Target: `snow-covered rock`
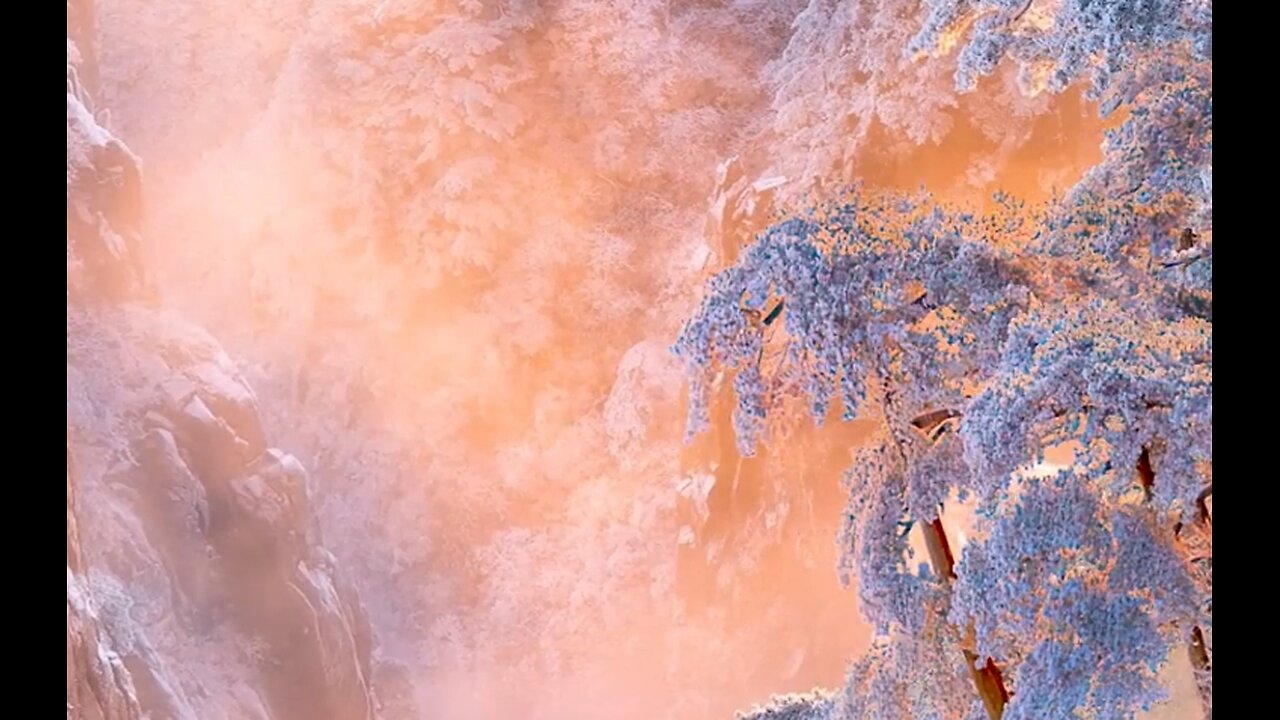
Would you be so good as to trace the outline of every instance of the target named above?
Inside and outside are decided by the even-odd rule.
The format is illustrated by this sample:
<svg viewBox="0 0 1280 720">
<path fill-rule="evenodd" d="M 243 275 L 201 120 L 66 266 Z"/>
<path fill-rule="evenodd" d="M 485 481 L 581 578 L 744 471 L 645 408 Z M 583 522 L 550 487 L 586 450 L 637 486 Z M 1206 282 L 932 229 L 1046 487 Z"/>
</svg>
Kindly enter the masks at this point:
<svg viewBox="0 0 1280 720">
<path fill-rule="evenodd" d="M 324 549 L 310 506 L 305 471 L 293 456 L 265 445 L 252 394 L 231 370 L 221 349 L 176 317 L 136 305 L 68 310 L 69 485 L 79 497 L 75 505 L 69 492 L 69 554 L 81 558 L 70 564 L 68 612 L 78 618 L 79 655 L 82 672 L 115 679 L 117 705 L 172 718 L 246 717 L 227 709 L 243 706 L 250 687 L 273 718 L 327 718 L 361 720 L 375 716 L 368 681 L 372 638 L 358 600 Z"/>
<path fill-rule="evenodd" d="M 69 720 L 373 720 L 377 715 L 369 681 L 374 640 L 359 599 L 325 548 L 311 508 L 305 469 L 292 455 L 269 446 L 254 393 L 219 343 L 197 326 L 155 307 L 144 277 L 141 250 L 141 163 L 96 118 L 80 71 L 87 49 L 74 42 L 68 21 L 68 234 L 67 711 Z M 83 24 L 93 11 L 88 2 L 76 2 L 75 20 Z"/>
<path fill-rule="evenodd" d="M 652 435 L 656 428 L 678 427 L 679 392 L 683 378 L 677 361 L 662 343 L 647 340 L 636 344 L 627 351 L 620 362 L 614 386 L 604 405 L 604 420 L 610 453 L 627 469 L 634 466 L 646 447 L 652 445 Z"/>
</svg>

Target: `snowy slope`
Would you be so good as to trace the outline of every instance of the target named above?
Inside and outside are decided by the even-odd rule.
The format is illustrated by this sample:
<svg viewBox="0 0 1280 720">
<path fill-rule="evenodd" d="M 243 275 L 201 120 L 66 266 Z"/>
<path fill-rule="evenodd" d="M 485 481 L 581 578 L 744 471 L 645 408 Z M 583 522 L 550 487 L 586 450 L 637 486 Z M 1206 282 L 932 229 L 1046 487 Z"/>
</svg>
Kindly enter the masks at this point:
<svg viewBox="0 0 1280 720">
<path fill-rule="evenodd" d="M 368 680 L 374 641 L 355 589 L 342 577 L 316 528 L 305 471 L 294 457 L 270 446 L 259 419 L 256 397 L 218 342 L 199 328 L 162 309 L 148 288 L 139 257 L 141 163 L 95 116 L 80 70 L 86 57 L 72 40 L 68 27 L 68 467 L 67 710 L 69 719 L 277 720 L 298 719 L 370 720 L 377 716 Z"/>
</svg>

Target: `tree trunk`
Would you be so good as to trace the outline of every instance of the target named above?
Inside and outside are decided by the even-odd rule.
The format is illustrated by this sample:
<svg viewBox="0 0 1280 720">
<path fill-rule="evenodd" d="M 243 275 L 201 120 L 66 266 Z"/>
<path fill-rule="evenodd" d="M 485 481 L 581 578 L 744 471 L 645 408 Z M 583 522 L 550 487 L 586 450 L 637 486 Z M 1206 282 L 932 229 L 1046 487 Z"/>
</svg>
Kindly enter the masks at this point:
<svg viewBox="0 0 1280 720">
<path fill-rule="evenodd" d="M 1206 642 L 1200 627 L 1192 628 L 1189 652 L 1197 688 L 1202 704 L 1204 715 L 1204 720 L 1212 720 L 1212 681 L 1210 659 Z"/>
<path fill-rule="evenodd" d="M 1199 695 L 1201 700 L 1204 720 L 1212 720 L 1212 710 L 1211 659 L 1202 629 L 1198 626 L 1193 626 L 1191 630 L 1188 650 Z M 1151 500 L 1156 478 L 1148 448 L 1144 447 L 1137 463 L 1137 479 L 1143 491 L 1145 500 Z M 1196 499 L 1196 512 L 1192 522 L 1206 526 L 1211 523 L 1211 518 L 1207 505 L 1207 500 L 1213 490 L 1210 484 Z"/>
<path fill-rule="evenodd" d="M 1144 501 L 1150 501 L 1151 499 L 1155 479 L 1154 472 L 1150 459 L 1149 449 L 1144 447 L 1139 457 L 1137 464 L 1137 470 L 1138 480 L 1144 494 Z"/>
<path fill-rule="evenodd" d="M 963 649 L 965 663 L 989 720 L 1000 720 L 1009 697 L 1000 671 L 990 657 L 979 669 L 979 658 L 972 649 Z M 956 577 L 954 570 L 954 556 L 949 546 L 941 519 L 941 507 L 939 515 L 921 527 L 934 572 L 949 586 Z M 908 441 L 900 432 L 895 420 L 900 416 L 897 410 L 892 382 L 883 363 L 876 363 L 877 379 L 881 383 L 882 400 L 886 424 L 905 467 L 909 462 L 907 453 Z M 924 414 L 910 421 L 910 425 L 932 440 L 936 440 L 935 430 L 948 419 L 960 416 L 957 411 L 941 410 Z M 971 623 L 965 634 L 972 637 L 974 631 Z"/>
<path fill-rule="evenodd" d="M 980 658 L 972 649 L 964 649 L 965 663 L 990 720 L 1000 720 L 1009 698 L 1001 673 L 992 658 L 986 658 L 985 663 L 979 668 Z M 948 584 L 956 578 L 954 570 L 954 557 L 948 543 L 940 516 L 922 527 L 926 546 L 934 572 Z M 971 623 L 966 632 L 968 636 L 972 636 L 974 631 Z"/>
</svg>

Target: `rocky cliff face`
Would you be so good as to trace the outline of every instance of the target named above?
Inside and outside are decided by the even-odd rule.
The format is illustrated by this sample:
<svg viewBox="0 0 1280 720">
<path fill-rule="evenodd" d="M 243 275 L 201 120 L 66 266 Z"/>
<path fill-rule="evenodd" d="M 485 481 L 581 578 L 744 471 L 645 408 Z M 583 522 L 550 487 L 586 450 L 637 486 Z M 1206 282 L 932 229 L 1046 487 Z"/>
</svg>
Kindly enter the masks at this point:
<svg viewBox="0 0 1280 720">
<path fill-rule="evenodd" d="M 271 446 L 260 422 L 256 397 L 220 345 L 204 331 L 160 308 L 140 263 L 141 165 L 124 144 L 98 122 L 84 78 L 88 48 L 83 36 L 89 4 L 68 2 L 68 236 L 67 707 L 69 719 L 282 720 L 371 720 L 378 715 L 369 683 L 374 640 L 356 592 L 339 571 L 319 534 L 311 508 L 307 473 L 294 457 Z"/>
</svg>

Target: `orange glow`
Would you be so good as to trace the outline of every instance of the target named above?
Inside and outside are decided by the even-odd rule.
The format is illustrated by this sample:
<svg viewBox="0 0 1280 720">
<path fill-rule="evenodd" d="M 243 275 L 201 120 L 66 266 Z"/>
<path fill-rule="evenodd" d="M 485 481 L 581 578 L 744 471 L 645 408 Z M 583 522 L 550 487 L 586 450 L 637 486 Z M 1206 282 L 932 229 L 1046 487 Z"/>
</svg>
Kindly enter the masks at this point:
<svg viewBox="0 0 1280 720">
<path fill-rule="evenodd" d="M 709 267 L 702 232 L 715 163 L 745 147 L 770 120 L 753 75 L 777 48 L 753 49 L 732 35 L 721 42 L 693 33 L 694 10 L 655 20 L 603 3 L 572 6 L 601 27 L 643 27 L 646 55 L 615 37 L 528 32 L 530 62 L 562 73 L 554 83 L 509 84 L 524 124 L 488 128 L 498 143 L 440 129 L 418 116 L 395 128 L 317 111 L 331 73 L 352 72 L 330 46 L 367 32 L 369 56 L 394 46 L 397 3 L 203 2 L 104 0 L 99 9 L 104 91 L 119 133 L 146 162 L 146 252 L 167 304 L 208 328 L 241 364 L 260 401 L 271 443 L 298 455 L 318 488 L 315 503 L 327 541 L 360 590 L 387 660 L 403 667 L 420 716 L 456 720 L 520 717 L 565 720 L 727 717 L 772 693 L 840 685 L 848 661 L 866 648 L 871 630 L 860 623 L 855 589 L 840 588 L 835 569 L 844 495 L 839 478 L 871 423 L 798 428 L 731 475 L 742 487 L 710 513 L 718 527 L 696 546 L 715 573 L 686 598 L 679 598 L 681 493 L 695 462 L 715 456 L 715 449 L 682 449 L 682 375 L 665 352 Z M 922 185 L 949 202 L 980 206 L 999 188 L 1035 203 L 1070 185 L 1100 159 L 1103 122 L 1078 92 L 1031 97 L 1017 136 L 990 136 L 988 101 L 1015 83 L 1006 73 L 959 99 L 952 126 L 939 143 L 908 143 L 876 119 L 847 174 L 876 187 L 913 190 Z M 405 72 L 423 92 L 470 92 L 461 113 L 500 119 L 503 101 L 431 69 Z M 577 63 L 575 54 L 651 68 L 655 78 L 622 78 Z M 943 518 L 957 554 L 973 534 L 965 505 L 951 502 Z M 672 37 L 701 42 L 695 63 Z M 1046 12 L 1037 1 L 1021 22 L 1042 23 Z M 389 81 L 375 74 L 354 84 L 367 89 Z M 962 28 L 947 36 L 938 54 L 950 51 Z M 424 99 L 423 118 L 445 112 Z M 353 6 L 369 21 L 352 30 Z"/>
</svg>

